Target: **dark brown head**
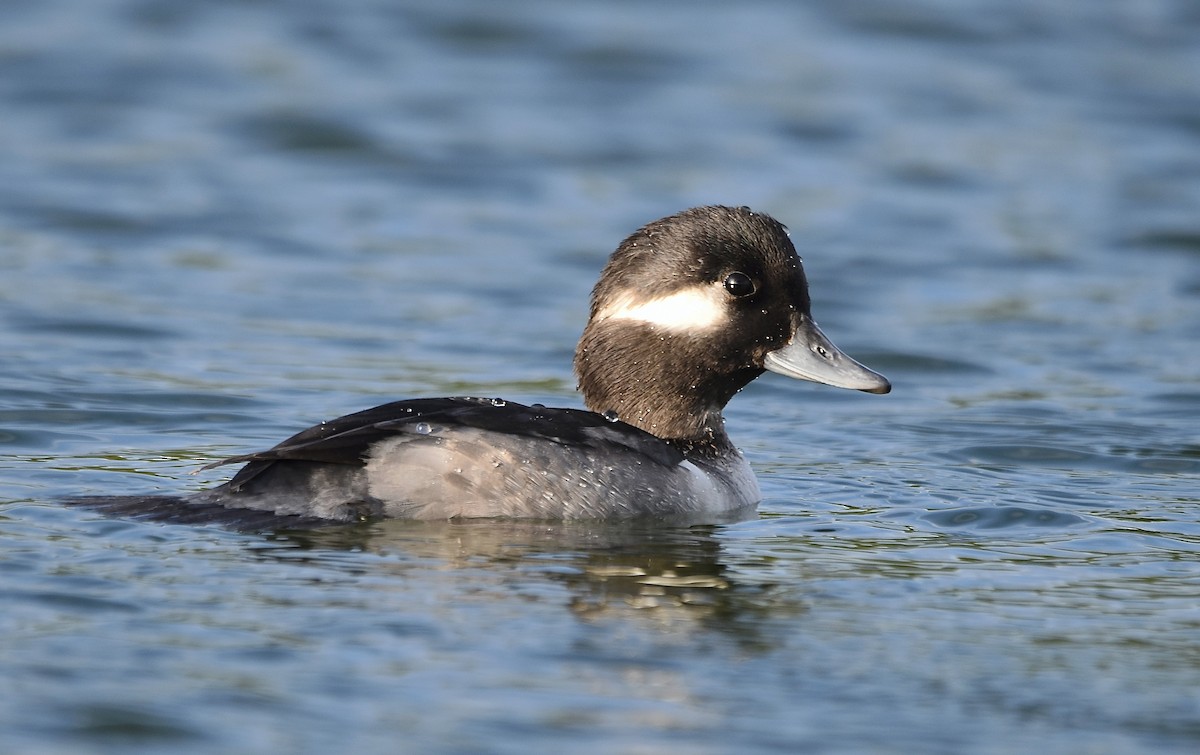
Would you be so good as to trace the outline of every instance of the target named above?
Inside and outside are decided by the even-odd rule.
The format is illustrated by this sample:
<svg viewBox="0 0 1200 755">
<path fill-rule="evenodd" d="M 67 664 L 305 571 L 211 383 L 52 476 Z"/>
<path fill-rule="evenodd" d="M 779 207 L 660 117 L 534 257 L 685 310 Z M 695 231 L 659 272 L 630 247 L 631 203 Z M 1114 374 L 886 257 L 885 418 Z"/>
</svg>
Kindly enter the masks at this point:
<svg viewBox="0 0 1200 755">
<path fill-rule="evenodd" d="M 669 440 L 698 440 L 723 434 L 721 411 L 731 396 L 767 369 L 793 377 L 881 394 L 891 389 L 886 379 L 851 360 L 830 343 L 812 321 L 805 273 L 784 226 L 769 216 L 743 208 L 710 206 L 695 208 L 649 223 L 626 239 L 612 255 L 592 294 L 591 315 L 576 353 L 575 368 L 587 406 L 597 412 L 614 411 L 622 420 Z"/>
</svg>

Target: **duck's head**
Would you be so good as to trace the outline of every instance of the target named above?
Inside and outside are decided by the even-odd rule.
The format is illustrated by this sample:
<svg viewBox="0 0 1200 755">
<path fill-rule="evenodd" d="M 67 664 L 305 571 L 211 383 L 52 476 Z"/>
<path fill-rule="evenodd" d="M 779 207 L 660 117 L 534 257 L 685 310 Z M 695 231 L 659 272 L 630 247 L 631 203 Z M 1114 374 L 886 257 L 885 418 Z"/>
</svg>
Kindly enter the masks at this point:
<svg viewBox="0 0 1200 755">
<path fill-rule="evenodd" d="M 624 240 L 611 257 L 592 293 L 590 318 L 576 351 L 575 368 L 586 405 L 595 412 L 615 412 L 620 419 L 668 440 L 694 441 L 723 435 L 721 410 L 733 395 L 766 369 L 790 377 L 873 393 L 888 393 L 891 383 L 841 352 L 820 330 L 811 316 L 807 283 L 801 263 L 783 225 L 769 216 L 743 208 L 711 206 L 695 208 L 649 223 Z"/>
</svg>

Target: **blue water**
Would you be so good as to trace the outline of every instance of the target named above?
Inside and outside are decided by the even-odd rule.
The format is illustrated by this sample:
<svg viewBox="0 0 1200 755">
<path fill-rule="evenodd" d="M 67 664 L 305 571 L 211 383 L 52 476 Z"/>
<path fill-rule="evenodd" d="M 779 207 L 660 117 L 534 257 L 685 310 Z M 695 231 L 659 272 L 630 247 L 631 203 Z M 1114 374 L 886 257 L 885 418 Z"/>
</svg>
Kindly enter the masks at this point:
<svg viewBox="0 0 1200 755">
<path fill-rule="evenodd" d="M 658 3 L 11 0 L 0 5 L 0 747 L 7 752 L 1194 753 L 1200 745 L 1200 14 L 1192 2 L 820 2 Z M 189 475 L 209 460 L 265 447 L 319 420 L 404 396 L 474 394 L 576 406 L 570 364 L 593 280 L 615 243 L 645 221 L 712 201 L 749 205 L 787 222 L 808 268 L 818 322 L 841 347 L 894 380 L 891 396 L 866 396 L 764 376 L 731 403 L 728 428 L 757 469 L 765 496 L 758 520 L 716 527 L 391 522 L 312 533 L 248 534 L 108 519 L 56 503 L 65 495 L 189 491 L 224 480 L 223 470 Z"/>
</svg>

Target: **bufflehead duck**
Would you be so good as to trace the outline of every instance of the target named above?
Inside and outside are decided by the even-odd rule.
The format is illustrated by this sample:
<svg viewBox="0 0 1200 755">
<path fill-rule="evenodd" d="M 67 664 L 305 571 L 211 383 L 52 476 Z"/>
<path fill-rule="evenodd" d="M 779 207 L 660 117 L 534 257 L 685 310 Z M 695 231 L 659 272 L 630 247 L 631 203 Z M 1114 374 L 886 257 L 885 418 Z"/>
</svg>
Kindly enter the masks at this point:
<svg viewBox="0 0 1200 755">
<path fill-rule="evenodd" d="M 574 367 L 587 410 L 527 406 L 498 399 L 432 398 L 397 401 L 321 423 L 263 451 L 234 457 L 208 465 L 245 464 L 226 484 L 184 497 L 120 497 L 76 499 L 112 513 L 179 521 L 217 521 L 255 525 L 283 519 L 347 522 L 386 517 L 427 520 L 487 517 L 554 519 L 620 519 L 652 517 L 701 522 L 738 519 L 753 511 L 761 496 L 751 468 L 725 433 L 722 411 L 731 397 L 764 371 L 870 393 L 889 393 L 889 381 L 840 352 L 813 322 L 805 274 L 783 224 L 749 208 L 697 207 L 650 223 L 624 240 L 612 255 L 592 293 L 590 317 L 577 348 Z"/>
</svg>

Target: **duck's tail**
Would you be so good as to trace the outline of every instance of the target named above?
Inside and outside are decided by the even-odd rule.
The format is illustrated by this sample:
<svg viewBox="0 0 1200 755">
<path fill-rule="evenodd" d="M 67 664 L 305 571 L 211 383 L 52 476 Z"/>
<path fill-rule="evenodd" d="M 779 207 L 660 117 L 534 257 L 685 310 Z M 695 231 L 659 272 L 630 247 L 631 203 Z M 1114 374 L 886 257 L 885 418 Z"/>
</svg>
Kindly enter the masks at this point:
<svg viewBox="0 0 1200 755">
<path fill-rule="evenodd" d="M 227 507 L 203 498 L 156 495 L 141 496 L 81 496 L 64 499 L 67 505 L 90 508 L 107 516 L 177 524 L 212 524 L 248 532 L 258 532 L 291 529 L 310 529 L 330 524 L 330 520 L 297 515 L 281 515 L 268 511 Z"/>
</svg>

